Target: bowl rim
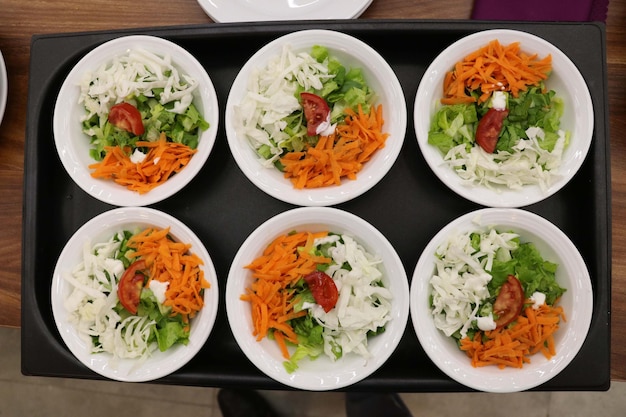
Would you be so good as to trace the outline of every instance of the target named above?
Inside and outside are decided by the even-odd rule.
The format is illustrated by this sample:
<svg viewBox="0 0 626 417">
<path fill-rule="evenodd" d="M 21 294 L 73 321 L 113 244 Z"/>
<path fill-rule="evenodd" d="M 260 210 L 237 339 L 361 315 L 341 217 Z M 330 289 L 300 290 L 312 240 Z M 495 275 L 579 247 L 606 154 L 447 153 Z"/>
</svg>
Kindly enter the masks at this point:
<svg viewBox="0 0 626 417">
<path fill-rule="evenodd" d="M 219 286 L 216 270 L 209 252 L 195 233 L 181 221 L 166 213 L 153 208 L 141 207 L 117 207 L 99 214 L 85 223 L 72 235 L 63 248 L 55 265 L 50 288 L 51 292 L 51 307 L 55 326 L 68 350 L 86 367 L 100 375 L 113 380 L 128 382 L 140 382 L 151 381 L 173 373 L 190 361 L 204 346 L 211 333 L 216 321 L 219 305 Z M 84 244 L 89 241 L 107 239 L 114 233 L 126 227 L 135 225 L 165 227 L 171 227 L 172 236 L 192 244 L 191 250 L 203 260 L 204 264 L 205 279 L 210 283 L 210 289 L 204 293 L 205 306 L 192 320 L 192 326 L 188 344 L 175 346 L 164 352 L 157 350 L 144 362 L 138 366 L 137 359 L 118 359 L 118 368 L 112 365 L 113 357 L 108 353 L 93 354 L 89 352 L 87 344 L 81 339 L 76 330 L 75 325 L 67 321 L 68 314 L 63 305 L 62 297 L 71 291 L 71 286 L 62 277 L 62 273 L 69 271 L 76 262 L 69 263 L 71 258 L 82 259 L 80 252 Z"/>
<path fill-rule="evenodd" d="M 413 272 L 411 287 L 411 316 L 413 327 L 420 343 L 427 355 L 439 369 L 452 379 L 470 388 L 486 392 L 503 393 L 524 391 L 538 386 L 553 378 L 569 365 L 581 348 L 588 334 L 593 314 L 593 293 L 590 276 L 585 261 L 569 237 L 554 224 L 537 214 L 517 208 L 482 208 L 457 217 L 437 232 L 424 249 Z M 550 361 L 540 356 L 521 369 L 473 368 L 465 354 L 461 352 L 451 339 L 436 328 L 430 314 L 428 299 L 430 292 L 430 279 L 434 266 L 433 258 L 436 248 L 451 234 L 462 233 L 472 230 L 484 230 L 490 227 L 516 231 L 525 242 L 524 236 L 537 235 L 539 240 L 532 241 L 538 246 L 545 245 L 553 249 L 561 262 L 555 261 L 569 279 L 566 295 L 571 298 L 567 303 L 572 303 L 571 310 L 565 312 L 567 318 L 559 332 L 560 349 Z M 559 277 L 565 274 L 557 271 Z"/>
<path fill-rule="evenodd" d="M 577 67 L 563 51 L 547 40 L 528 32 L 514 29 L 486 29 L 465 36 L 455 41 L 438 54 L 428 67 L 419 83 L 415 98 L 413 113 L 414 130 L 422 155 L 437 178 L 455 193 L 468 200 L 486 207 L 521 208 L 541 201 L 553 195 L 565 186 L 576 174 L 582 165 L 590 149 L 594 133 L 594 110 L 588 85 Z M 428 133 L 434 112 L 440 105 L 438 99 L 441 95 L 441 81 L 446 71 L 470 52 L 486 44 L 493 39 L 499 39 L 505 43 L 520 42 L 522 50 L 528 49 L 541 48 L 552 54 L 553 71 L 567 75 L 572 82 L 566 92 L 557 92 L 557 96 L 572 95 L 571 111 L 575 116 L 572 128 L 568 128 L 575 136 L 576 142 L 570 141 L 558 173 L 559 177 L 543 192 L 538 185 L 525 185 L 522 192 L 502 187 L 492 190 L 480 185 L 466 185 L 456 173 L 444 163 L 442 153 L 428 142 Z M 424 120 L 424 115 L 428 115 L 428 119 Z"/>
<path fill-rule="evenodd" d="M 328 206 L 343 203 L 364 194 L 384 178 L 399 156 L 406 135 L 407 117 L 406 101 L 402 87 L 392 67 L 376 50 L 356 37 L 339 31 L 326 29 L 302 29 L 277 37 L 256 51 L 241 68 L 231 86 L 227 100 L 225 112 L 225 128 L 228 145 L 238 167 L 253 184 L 269 195 L 281 201 L 300 206 Z M 335 54 L 349 56 L 356 60 L 363 56 L 376 61 L 374 66 L 360 66 L 368 78 L 369 85 L 380 82 L 385 84 L 385 88 L 376 89 L 377 98 L 389 97 L 389 102 L 395 106 L 393 110 L 385 109 L 385 125 L 390 126 L 386 131 L 389 135 L 385 147 L 379 150 L 357 175 L 357 180 L 343 180 L 341 185 L 310 189 L 296 190 L 289 179 L 284 178 L 278 170 L 263 167 L 247 139 L 238 136 L 233 125 L 234 107 L 239 104 L 245 93 L 250 73 L 254 68 L 265 64 L 287 44 L 291 45 L 295 51 L 307 49 L 316 44 L 325 46 Z"/>
<path fill-rule="evenodd" d="M 83 55 L 65 76 L 55 102 L 53 113 L 53 133 L 56 150 L 63 166 L 76 185 L 96 199 L 115 206 L 146 206 L 167 199 L 187 186 L 197 175 L 206 163 L 215 143 L 220 120 L 217 94 L 212 81 L 206 70 L 194 56 L 183 47 L 167 39 L 152 35 L 122 35 L 95 46 Z M 96 162 L 89 155 L 77 152 L 75 143 L 78 132 L 84 140 L 86 149 L 90 149 L 88 136 L 84 134 L 76 117 L 81 109 L 78 99 L 80 94 L 78 84 L 85 73 L 127 52 L 132 48 L 141 48 L 161 56 L 168 55 L 172 58 L 172 62 L 179 70 L 194 77 L 199 84 L 194 94 L 194 103 L 198 106 L 209 125 L 208 129 L 200 133 L 197 151 L 185 168 L 162 184 L 145 194 L 139 194 L 109 180 L 92 178 L 87 164 Z"/>
<path fill-rule="evenodd" d="M 401 260 L 395 249 L 382 233 L 365 220 L 349 212 L 340 209 L 327 207 L 299 207 L 278 214 L 270 218 L 251 233 L 242 245 L 233 259 L 228 276 L 226 287 L 226 311 L 231 331 L 239 347 L 250 361 L 263 373 L 281 384 L 294 388 L 315 391 L 333 390 L 346 387 L 366 378 L 382 366 L 395 350 L 403 336 L 408 322 L 409 310 L 409 288 L 407 275 Z M 313 230 L 328 230 L 332 228 L 339 232 L 351 235 L 369 251 L 375 246 L 383 248 L 384 253 L 375 253 L 383 259 L 383 271 L 390 289 L 393 289 L 392 318 L 386 325 L 386 331 L 369 342 L 373 356 L 366 360 L 357 355 L 346 356 L 333 364 L 324 354 L 314 361 L 303 361 L 294 373 L 288 374 L 283 367 L 283 359 L 274 342 L 264 339 L 258 343 L 252 333 L 249 316 L 249 305 L 238 298 L 244 290 L 245 283 L 252 278 L 243 271 L 243 266 L 251 261 L 248 257 L 256 256 L 276 236 L 294 230 L 306 228 Z M 361 235 L 356 237 L 352 230 L 361 229 Z"/>
</svg>

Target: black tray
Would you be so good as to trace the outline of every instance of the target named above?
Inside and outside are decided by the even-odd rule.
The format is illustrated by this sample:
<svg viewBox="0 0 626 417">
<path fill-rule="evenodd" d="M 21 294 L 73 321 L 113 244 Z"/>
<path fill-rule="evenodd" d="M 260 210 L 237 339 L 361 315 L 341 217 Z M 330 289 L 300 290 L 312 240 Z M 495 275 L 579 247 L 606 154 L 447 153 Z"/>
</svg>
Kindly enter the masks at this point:
<svg viewBox="0 0 626 417">
<path fill-rule="evenodd" d="M 214 331 L 198 355 L 180 370 L 155 382 L 159 383 L 204 386 L 243 386 L 266 389 L 287 388 L 261 373 L 239 349 L 228 325 L 223 298 L 228 268 L 239 246 L 255 228 L 271 216 L 295 207 L 277 200 L 257 189 L 240 171 L 229 152 L 224 131 L 224 108 L 231 84 L 245 61 L 260 47 L 283 34 L 302 29 L 323 28 L 346 32 L 365 41 L 384 56 L 395 70 L 405 92 L 408 112 L 411 116 L 417 86 L 428 65 L 445 47 L 463 36 L 485 29 L 508 28 L 531 32 L 555 44 L 576 64 L 589 86 L 595 111 L 594 139 L 586 161 L 571 182 L 554 196 L 525 208 L 546 218 L 562 229 L 578 247 L 589 267 L 594 293 L 594 308 L 590 332 L 579 354 L 563 372 L 535 390 L 607 390 L 610 384 L 610 189 L 605 30 L 601 24 L 391 20 L 387 21 L 350 20 L 344 21 L 224 24 L 33 36 L 32 40 L 25 153 L 22 280 L 22 373 L 30 375 L 102 379 L 73 357 L 62 341 L 54 323 L 50 299 L 52 274 L 57 258 L 67 240 L 85 222 L 101 212 L 114 208 L 87 195 L 71 180 L 58 159 L 53 140 L 52 117 L 55 100 L 65 76 L 83 55 L 103 42 L 126 34 L 148 34 L 167 38 L 187 49 L 205 66 L 217 90 L 220 107 L 220 126 L 214 150 L 201 172 L 185 189 L 153 207 L 180 218 L 203 240 L 214 261 L 220 285 L 220 306 Z M 357 214 L 377 227 L 395 246 L 410 278 L 422 249 L 443 226 L 458 216 L 480 207 L 454 194 L 435 177 L 422 157 L 416 141 L 412 117 L 408 119 L 405 142 L 399 158 L 386 177 L 369 192 L 337 207 Z M 440 391 L 469 391 L 442 373 L 426 356 L 409 321 L 402 341 L 384 367 L 347 390 Z"/>
</svg>

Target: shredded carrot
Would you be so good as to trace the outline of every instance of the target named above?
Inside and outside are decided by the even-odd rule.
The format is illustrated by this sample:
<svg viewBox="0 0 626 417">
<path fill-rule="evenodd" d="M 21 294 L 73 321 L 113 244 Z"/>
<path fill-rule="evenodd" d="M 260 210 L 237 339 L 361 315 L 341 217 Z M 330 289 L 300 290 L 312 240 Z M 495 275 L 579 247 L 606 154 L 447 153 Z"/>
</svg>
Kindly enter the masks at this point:
<svg viewBox="0 0 626 417">
<path fill-rule="evenodd" d="M 293 296 L 295 292 L 291 288 L 301 277 L 316 270 L 317 264 L 331 262 L 329 258 L 313 255 L 311 251 L 315 239 L 326 236 L 328 232 L 296 232 L 277 237 L 270 243 L 262 254 L 244 268 L 251 269 L 254 280 L 239 299 L 250 302 L 253 326 L 253 334 L 259 342 L 265 337 L 272 334 L 280 349 L 283 356 L 289 360 L 289 355 L 286 342 L 298 344 L 297 336 L 291 326 L 290 320 L 306 315 L 306 311 L 294 312 L 294 305 L 296 301 Z"/>
<path fill-rule="evenodd" d="M 136 141 L 136 148 L 149 148 L 144 160 L 139 163 L 132 162 L 129 154 L 130 148 L 123 149 L 118 146 L 105 147 L 106 154 L 102 161 L 89 165 L 89 168 L 93 170 L 92 177 L 96 178 L 111 179 L 133 191 L 144 194 L 167 181 L 171 176 L 179 172 L 189 163 L 192 156 L 197 150 L 191 148 L 184 144 L 167 141 L 163 132 L 158 141 L 153 142 L 145 141 Z"/>
<path fill-rule="evenodd" d="M 527 55 L 520 50 L 520 42 L 515 42 L 503 47 L 496 38 L 485 46 L 466 56 L 463 60 L 456 63 L 454 69 L 445 74 L 444 80 L 442 104 L 465 104 L 475 102 L 481 103 L 486 101 L 494 91 L 508 91 L 516 98 L 520 91 L 525 91 L 530 85 L 537 85 L 543 80 L 547 79 L 552 69 L 552 58 L 550 54 L 540 60 L 537 55 Z M 479 88 L 482 95 L 477 100 L 469 94 Z"/>
<path fill-rule="evenodd" d="M 149 271 L 149 279 L 146 285 L 149 287 L 152 280 L 169 283 L 165 294 L 166 298 L 164 305 L 172 307 L 172 314 L 180 314 L 187 323 L 204 307 L 203 290 L 210 288 L 210 283 L 204 278 L 204 271 L 200 267 L 204 262 L 194 253 L 190 252 L 191 244 L 176 242 L 169 236 L 169 228 L 162 229 L 148 228 L 129 238 L 128 246 L 135 250 L 130 256 L 143 259 Z"/>
<path fill-rule="evenodd" d="M 382 105 L 377 106 L 368 114 L 364 113 L 360 105 L 357 113 L 348 108 L 344 123 L 338 124 L 335 133 L 329 136 L 321 136 L 314 147 L 310 147 L 300 152 L 290 152 L 280 159 L 284 167 L 285 178 L 290 178 L 296 189 L 323 187 L 333 185 L 340 185 L 343 178 L 354 180 L 363 166 L 374 154 L 377 150 L 384 147 L 388 134 L 382 132 L 383 121 Z"/>
<path fill-rule="evenodd" d="M 501 368 L 509 367 L 522 368 L 525 363 L 530 363 L 532 355 L 541 352 L 548 360 L 555 355 L 554 334 L 558 329 L 561 320 L 566 320 L 562 307 L 543 304 L 536 311 L 530 306 L 525 308 L 523 314 L 519 316 L 514 325 L 490 331 L 478 331 L 472 339 L 465 337 L 460 342 L 460 349 L 465 352 L 471 360 L 472 366 L 477 367 L 495 365 Z"/>
</svg>

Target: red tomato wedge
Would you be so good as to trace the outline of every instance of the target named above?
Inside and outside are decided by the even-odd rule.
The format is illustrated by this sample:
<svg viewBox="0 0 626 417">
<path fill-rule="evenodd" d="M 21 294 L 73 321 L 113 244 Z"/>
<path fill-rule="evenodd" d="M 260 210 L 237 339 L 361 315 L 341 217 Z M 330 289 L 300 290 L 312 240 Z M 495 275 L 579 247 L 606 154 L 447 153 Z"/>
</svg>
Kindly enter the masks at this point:
<svg viewBox="0 0 626 417">
<path fill-rule="evenodd" d="M 494 304 L 494 312 L 497 316 L 496 324 L 497 328 L 504 327 L 516 319 L 521 313 L 523 308 L 525 297 L 523 288 L 519 280 L 513 275 L 509 275 L 506 281 L 502 286 Z"/>
<path fill-rule="evenodd" d="M 487 112 L 480 120 L 478 124 L 475 137 L 476 137 L 476 141 L 486 152 L 491 153 L 495 152 L 496 147 L 500 134 L 504 120 L 508 114 L 508 110 L 499 110 L 491 107 Z"/>
<path fill-rule="evenodd" d="M 126 269 L 119 282 L 117 292 L 120 302 L 124 308 L 133 314 L 137 313 L 141 292 L 144 286 L 144 275 L 139 272 L 147 267 L 144 260 L 138 260 L 132 264 Z"/>
<path fill-rule="evenodd" d="M 321 97 L 312 93 L 302 92 L 301 95 L 302 106 L 307 124 L 307 133 L 309 136 L 313 136 L 317 135 L 317 127 L 326 120 L 330 112 L 330 109 L 326 101 Z"/>
<path fill-rule="evenodd" d="M 110 110 L 108 117 L 109 122 L 118 128 L 119 128 L 132 133 L 136 136 L 141 136 L 144 132 L 144 127 L 141 114 L 136 107 L 126 102 L 122 102 L 113 106 Z"/>
<path fill-rule="evenodd" d="M 307 283 L 317 303 L 323 308 L 325 312 L 329 312 L 335 306 L 338 299 L 338 291 L 334 281 L 329 275 L 321 271 L 315 271 L 305 276 L 304 279 Z"/>
</svg>

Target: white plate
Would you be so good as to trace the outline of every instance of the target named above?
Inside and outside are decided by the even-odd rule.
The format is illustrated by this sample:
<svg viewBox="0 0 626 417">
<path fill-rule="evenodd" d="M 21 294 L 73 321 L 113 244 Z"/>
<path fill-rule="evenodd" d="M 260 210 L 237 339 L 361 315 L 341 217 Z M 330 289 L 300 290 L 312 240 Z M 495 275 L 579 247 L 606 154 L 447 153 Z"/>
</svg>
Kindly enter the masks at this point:
<svg viewBox="0 0 626 417">
<path fill-rule="evenodd" d="M 419 259 L 412 278 L 410 307 L 412 323 L 422 347 L 433 362 L 447 375 L 456 381 L 473 389 L 489 392 L 513 392 L 527 390 L 545 383 L 558 374 L 573 360 L 585 341 L 591 321 L 593 309 L 593 296 L 590 278 L 585 262 L 572 242 L 560 229 L 540 216 L 520 209 L 486 208 L 463 215 L 450 223 L 437 233 L 426 247 Z M 453 339 L 446 336 L 435 327 L 429 304 L 430 280 L 435 270 L 434 258 L 437 247 L 451 235 L 472 231 L 486 230 L 490 225 L 499 231 L 512 231 L 519 234 L 522 242 L 532 242 L 545 259 L 558 264 L 556 275 L 557 282 L 566 290 L 559 303 L 564 309 L 566 318 L 555 335 L 556 355 L 548 361 L 541 353 L 532 356 L 531 362 L 520 369 L 500 369 L 494 366 L 473 368 L 467 355 L 459 349 Z"/>
<path fill-rule="evenodd" d="M 185 225 L 174 217 L 151 208 L 131 207 L 113 209 L 95 217 L 79 228 L 66 244 L 59 257 L 52 277 L 51 298 L 53 316 L 61 337 L 73 355 L 91 370 L 105 377 L 120 381 L 137 382 L 148 381 L 163 377 L 179 369 L 195 356 L 204 345 L 212 330 L 218 312 L 219 293 L 217 277 L 211 257 L 198 237 Z M 77 333 L 74 325 L 68 322 L 68 314 L 63 304 L 73 287 L 62 278 L 62 274 L 69 271 L 82 261 L 83 245 L 89 241 L 93 243 L 107 241 L 118 231 L 138 227 L 145 228 L 151 226 L 161 228 L 170 227 L 171 235 L 178 241 L 192 244 L 191 251 L 197 254 L 204 262 L 203 268 L 206 280 L 210 283 L 210 288 L 205 291 L 204 298 L 205 306 L 191 321 L 191 330 L 188 345 L 177 345 L 164 352 L 157 350 L 143 363 L 129 359 L 118 360 L 117 366 L 111 362 L 112 355 L 107 353 L 91 354 L 88 345 Z"/>
<path fill-rule="evenodd" d="M 0 51 L 0 125 L 1 125 L 6 107 L 8 92 L 8 80 L 6 66 L 2 53 Z"/>
<path fill-rule="evenodd" d="M 371 0 L 342 0 L 338 1 L 326 0 L 197 0 L 205 12 L 216 22 L 276 21 L 293 20 L 349 19 L 359 17 L 373 1 Z"/>
<path fill-rule="evenodd" d="M 485 206 L 494 207 L 522 207 L 538 202 L 554 194 L 569 182 L 579 169 L 586 157 L 591 144 L 594 125 L 593 108 L 589 91 L 584 79 L 572 61 L 560 50 L 542 38 L 521 31 L 497 29 L 478 32 L 458 40 L 447 48 L 433 61 L 424 74 L 417 91 L 414 110 L 414 121 L 417 140 L 426 161 L 438 178 L 452 190 L 466 199 Z M 453 169 L 444 163 L 442 154 L 435 146 L 428 144 L 428 133 L 432 119 L 440 105 L 443 81 L 446 72 L 453 68 L 455 63 L 463 59 L 468 54 L 495 39 L 504 45 L 520 41 L 522 51 L 536 53 L 541 57 L 552 54 L 553 72 L 545 83 L 548 88 L 553 90 L 564 100 L 564 113 L 561 119 L 561 129 L 571 131 L 570 143 L 563 156 L 562 164 L 558 171 L 559 178 L 544 192 L 539 186 L 524 186 L 522 190 L 512 190 L 504 187 L 493 190 L 482 186 L 466 186 Z"/>
<path fill-rule="evenodd" d="M 381 180 L 394 164 L 402 148 L 406 131 L 407 115 L 404 94 L 398 79 L 391 67 L 376 51 L 362 41 L 343 33 L 327 30 L 305 30 L 288 34 L 271 42 L 255 53 L 241 69 L 232 85 L 227 102 L 225 114 L 225 126 L 229 147 L 237 164 L 249 180 L 266 193 L 280 200 L 300 206 L 326 206 L 338 204 L 357 197 L 369 190 Z M 384 148 L 378 150 L 371 160 L 365 163 L 356 180 L 343 180 L 341 185 L 309 189 L 295 189 L 291 181 L 275 168 L 265 168 L 261 166 L 256 153 L 250 145 L 247 139 L 238 137 L 233 124 L 233 107 L 240 104 L 247 92 L 248 79 L 255 68 L 263 68 L 274 57 L 280 54 L 284 45 L 290 45 L 295 52 L 304 51 L 309 53 L 312 46 L 319 45 L 327 47 L 330 54 L 338 58 L 346 68 L 361 68 L 366 81 L 378 97 L 377 103 L 383 105 L 384 126 L 383 131 L 389 134 Z"/>
<path fill-rule="evenodd" d="M 226 308 L 230 327 L 238 344 L 250 361 L 268 376 L 281 383 L 294 388 L 315 391 L 338 389 L 356 383 L 376 371 L 391 355 L 402 338 L 408 319 L 408 285 L 407 276 L 401 260 L 388 240 L 370 224 L 355 215 L 335 208 L 319 207 L 303 207 L 284 212 L 265 222 L 248 237 L 237 253 L 230 268 L 226 289 Z M 239 300 L 252 279 L 250 272 L 243 267 L 260 255 L 274 237 L 294 230 L 303 231 L 331 231 L 350 235 L 363 245 L 367 251 L 381 257 L 384 284 L 393 294 L 391 318 L 385 328 L 385 332 L 370 339 L 367 346 L 373 356 L 367 360 L 355 354 L 350 354 L 333 363 L 324 354 L 313 361 L 305 359 L 298 363 L 299 368 L 289 375 L 283 367 L 283 358 L 276 343 L 266 338 L 258 343 L 252 333 L 252 325 L 249 302 Z"/>
<path fill-rule="evenodd" d="M 203 167 L 213 147 L 217 133 L 219 118 L 219 112 L 217 96 L 212 82 L 203 66 L 188 52 L 173 42 L 153 36 L 135 35 L 122 37 L 109 41 L 95 48 L 83 57 L 70 72 L 63 83 L 55 105 L 53 124 L 55 144 L 63 166 L 78 186 L 93 197 L 111 205 L 124 206 L 143 206 L 153 204 L 171 196 L 186 186 Z M 163 184 L 144 194 L 140 194 L 110 180 L 92 178 L 88 166 L 95 162 L 89 155 L 90 144 L 89 137 L 83 133 L 80 118 L 85 112 L 84 107 L 78 103 L 80 92 L 79 84 L 84 75 L 116 57 L 125 53 L 134 48 L 142 48 L 160 56 L 169 55 L 178 69 L 196 79 L 200 85 L 194 92 L 194 103 L 206 121 L 210 123 L 210 128 L 201 133 L 197 150 L 187 166 Z"/>
</svg>

